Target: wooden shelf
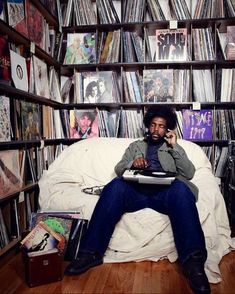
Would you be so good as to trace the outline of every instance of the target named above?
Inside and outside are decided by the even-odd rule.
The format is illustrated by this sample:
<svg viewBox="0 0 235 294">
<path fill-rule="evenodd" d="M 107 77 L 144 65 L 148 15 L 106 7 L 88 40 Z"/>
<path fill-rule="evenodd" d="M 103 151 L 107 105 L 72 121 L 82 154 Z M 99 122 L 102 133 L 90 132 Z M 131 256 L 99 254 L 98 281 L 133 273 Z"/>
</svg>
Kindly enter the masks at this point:
<svg viewBox="0 0 235 294">
<path fill-rule="evenodd" d="M 0 256 L 1 256 L 11 249 L 12 248 L 16 246 L 19 242 L 21 239 L 21 237 L 19 237 L 15 239 L 11 241 L 9 241 L 11 242 L 4 247 L 5 248 L 0 249 Z"/>
<path fill-rule="evenodd" d="M 40 0 L 30 0 L 38 9 L 42 14 L 50 25 L 56 27 L 54 28 L 58 29 L 58 22 L 57 18 L 53 15 L 51 13 L 43 4 Z"/>
<path fill-rule="evenodd" d="M 11 42 L 15 43 L 17 45 L 24 45 L 24 47 L 29 49 L 31 41 L 18 32 L 12 27 L 8 26 L 9 25 L 5 22 L 1 20 L 0 21 L 0 33 L 8 36 L 8 40 Z M 59 67 L 60 69 L 60 63 L 58 62 L 46 52 L 36 45 L 35 46 L 35 54 L 41 59 L 45 60 L 45 62 L 49 65 L 53 66 L 58 69 Z"/>
<path fill-rule="evenodd" d="M 49 106 L 56 108 L 62 108 L 62 104 L 45 97 L 36 95 L 36 94 L 31 93 L 20 90 L 10 85 L 5 84 L 0 82 L 0 93 L 4 94 L 7 96 L 9 96 L 18 100 L 22 100 L 32 102 Z"/>
<path fill-rule="evenodd" d="M 38 184 L 37 182 L 35 183 L 28 184 L 23 187 L 22 188 L 10 193 L 11 194 L 7 194 L 3 196 L 0 196 L 0 204 L 4 202 L 9 201 L 11 199 L 17 198 L 20 192 L 28 191 L 38 189 Z"/>
</svg>

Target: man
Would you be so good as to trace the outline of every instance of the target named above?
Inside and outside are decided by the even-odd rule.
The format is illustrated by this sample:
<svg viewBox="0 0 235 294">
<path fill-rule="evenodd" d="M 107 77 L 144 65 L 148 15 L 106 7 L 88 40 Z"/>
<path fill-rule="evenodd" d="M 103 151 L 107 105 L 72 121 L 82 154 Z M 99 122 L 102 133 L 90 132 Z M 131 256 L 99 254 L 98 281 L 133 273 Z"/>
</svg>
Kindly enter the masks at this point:
<svg viewBox="0 0 235 294">
<path fill-rule="evenodd" d="M 98 83 L 99 97 L 97 100 L 97 103 L 103 103 L 112 102 L 112 95 L 107 89 L 106 83 L 105 79 L 101 78 L 100 78 L 97 83 Z"/>
<path fill-rule="evenodd" d="M 103 262 L 103 256 L 107 248 L 115 226 L 124 213 L 136 211 L 148 207 L 169 216 L 180 263 L 194 293 L 210 293 L 210 286 L 204 270 L 204 264 L 207 258 L 207 254 L 204 235 L 200 223 L 198 213 L 195 202 L 198 196 L 198 188 L 188 181 L 194 176 L 195 169 L 192 163 L 188 158 L 183 148 L 177 144 L 177 138 L 174 130 L 177 123 L 177 118 L 175 112 L 171 109 L 167 107 L 153 108 L 148 110 L 144 118 L 144 123 L 148 131 L 147 135 L 145 140 L 138 140 L 130 144 L 126 150 L 120 162 L 115 166 L 115 171 L 118 176 L 105 186 L 98 201 L 90 222 L 87 234 L 81 245 L 79 259 L 71 263 L 66 270 L 66 274 L 79 274 Z M 167 186 L 159 185 L 145 185 L 126 181 L 121 177 L 125 170 L 131 168 L 148 169 L 176 173 L 176 178 L 171 185 Z"/>
</svg>

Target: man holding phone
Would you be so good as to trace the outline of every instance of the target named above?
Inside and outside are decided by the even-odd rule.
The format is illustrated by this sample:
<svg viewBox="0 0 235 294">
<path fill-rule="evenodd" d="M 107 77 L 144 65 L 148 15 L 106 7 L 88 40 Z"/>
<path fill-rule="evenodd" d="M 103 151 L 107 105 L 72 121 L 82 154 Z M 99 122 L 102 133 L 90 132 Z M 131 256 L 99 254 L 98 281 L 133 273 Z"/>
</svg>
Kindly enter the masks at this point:
<svg viewBox="0 0 235 294">
<path fill-rule="evenodd" d="M 198 188 L 189 181 L 193 178 L 195 171 L 195 167 L 188 158 L 184 150 L 177 142 L 177 137 L 174 130 L 177 124 L 177 118 L 175 112 L 170 108 L 166 106 L 150 107 L 144 117 L 144 123 L 148 131 L 145 140 L 138 140 L 130 144 L 119 163 L 115 166 L 115 171 L 118 176 L 105 186 L 98 201 L 92 216 L 86 236 L 81 242 L 79 258 L 71 263 L 66 269 L 66 273 L 71 275 L 83 273 L 90 268 L 97 265 L 102 264 L 104 255 L 116 225 L 124 213 L 129 212 L 133 212 L 148 207 L 161 213 L 168 215 L 171 223 L 175 244 L 178 254 L 178 258 L 184 273 L 189 282 L 190 286 L 195 293 L 210 293 L 210 286 L 204 268 L 204 264 L 207 258 L 207 254 L 204 235 L 201 226 L 196 206 L 196 202 L 198 195 Z M 141 184 L 125 181 L 122 177 L 125 170 L 130 168 L 137 169 L 145 169 L 154 170 L 160 172 L 170 172 L 176 174 L 176 178 L 171 185 L 153 185 Z"/>
</svg>

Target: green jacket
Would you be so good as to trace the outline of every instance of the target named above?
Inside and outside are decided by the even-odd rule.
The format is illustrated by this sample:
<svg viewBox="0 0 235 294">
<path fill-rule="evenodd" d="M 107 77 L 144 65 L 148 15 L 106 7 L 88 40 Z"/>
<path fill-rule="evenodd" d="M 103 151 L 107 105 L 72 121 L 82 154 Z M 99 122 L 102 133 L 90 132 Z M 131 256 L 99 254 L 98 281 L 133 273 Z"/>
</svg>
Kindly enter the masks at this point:
<svg viewBox="0 0 235 294">
<path fill-rule="evenodd" d="M 162 146 L 158 149 L 158 155 L 159 161 L 162 167 L 165 172 L 173 172 L 177 174 L 176 178 L 186 183 L 189 187 L 198 200 L 198 189 L 193 183 L 189 181 L 193 178 L 195 172 L 195 168 L 192 162 L 188 158 L 185 151 L 179 144 L 175 144 L 174 147 L 170 147 L 164 142 Z M 147 143 L 143 140 L 137 140 L 129 145 L 124 154 L 121 160 L 115 167 L 115 171 L 118 177 L 121 177 L 125 170 L 130 168 L 132 165 L 134 160 L 139 157 L 146 157 Z"/>
</svg>

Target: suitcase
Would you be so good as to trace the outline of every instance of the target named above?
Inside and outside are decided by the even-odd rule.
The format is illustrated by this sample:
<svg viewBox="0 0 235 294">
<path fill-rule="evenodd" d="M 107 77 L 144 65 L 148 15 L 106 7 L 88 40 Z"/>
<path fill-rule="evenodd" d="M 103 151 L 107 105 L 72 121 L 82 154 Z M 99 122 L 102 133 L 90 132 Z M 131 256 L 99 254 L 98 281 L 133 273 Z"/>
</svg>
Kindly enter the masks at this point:
<svg viewBox="0 0 235 294">
<path fill-rule="evenodd" d="M 32 256 L 30 256 L 26 253 L 23 253 L 23 258 L 25 266 L 25 277 L 26 281 L 29 286 L 29 287 L 33 287 L 53 282 L 56 282 L 62 280 L 62 262 L 63 258 L 59 253 L 58 251 L 56 252 Z"/>
</svg>

